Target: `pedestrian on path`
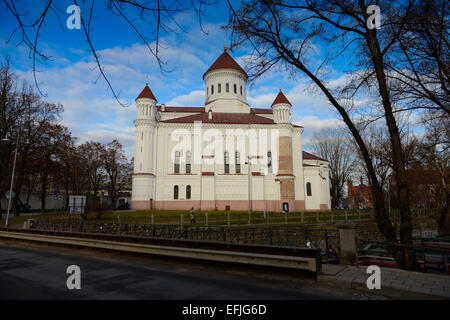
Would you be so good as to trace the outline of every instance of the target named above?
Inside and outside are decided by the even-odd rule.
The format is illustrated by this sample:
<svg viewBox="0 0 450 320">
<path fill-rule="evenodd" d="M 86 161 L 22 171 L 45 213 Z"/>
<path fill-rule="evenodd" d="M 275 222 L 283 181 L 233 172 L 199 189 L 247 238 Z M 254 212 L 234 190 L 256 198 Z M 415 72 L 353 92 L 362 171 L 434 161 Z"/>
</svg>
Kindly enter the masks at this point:
<svg viewBox="0 0 450 320">
<path fill-rule="evenodd" d="M 195 224 L 195 211 L 193 207 L 192 207 L 190 211 L 190 220 L 191 224 Z"/>
</svg>

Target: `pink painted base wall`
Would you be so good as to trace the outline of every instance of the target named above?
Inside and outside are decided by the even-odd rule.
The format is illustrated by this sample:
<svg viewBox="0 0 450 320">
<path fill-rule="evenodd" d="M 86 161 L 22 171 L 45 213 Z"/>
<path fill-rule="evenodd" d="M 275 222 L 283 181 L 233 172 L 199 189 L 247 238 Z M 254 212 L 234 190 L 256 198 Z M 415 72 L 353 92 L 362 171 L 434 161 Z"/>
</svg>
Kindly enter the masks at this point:
<svg viewBox="0 0 450 320">
<path fill-rule="evenodd" d="M 244 211 L 248 210 L 248 200 L 203 200 L 200 204 L 200 200 L 171 200 L 169 201 L 153 201 L 153 209 L 162 210 L 188 210 L 193 207 L 196 210 L 225 210 L 228 205 L 232 211 Z M 287 200 L 283 201 L 275 200 L 266 200 L 266 211 L 273 212 L 281 212 L 283 208 L 282 207 L 283 202 L 289 202 L 289 212 L 300 211 L 305 211 L 305 202 L 302 200 Z M 131 201 L 131 208 L 135 210 L 150 210 L 150 201 Z M 264 200 L 254 200 L 252 203 L 252 210 L 257 211 L 264 211 Z M 321 205 L 320 210 L 328 210 L 328 208 Z"/>
</svg>

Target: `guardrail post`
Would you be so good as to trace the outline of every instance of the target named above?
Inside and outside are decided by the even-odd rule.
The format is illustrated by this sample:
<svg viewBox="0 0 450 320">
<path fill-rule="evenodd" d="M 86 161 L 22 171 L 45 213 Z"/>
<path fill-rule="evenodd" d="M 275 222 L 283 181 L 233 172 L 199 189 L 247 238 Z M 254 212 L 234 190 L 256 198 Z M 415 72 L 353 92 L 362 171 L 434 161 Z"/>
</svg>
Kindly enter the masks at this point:
<svg viewBox="0 0 450 320">
<path fill-rule="evenodd" d="M 357 258 L 356 239 L 355 241 L 356 235 L 356 231 L 357 223 L 350 221 L 341 221 L 336 224 L 339 231 L 340 251 L 340 260 L 345 264 L 352 264 L 357 262 Z"/>
<path fill-rule="evenodd" d="M 287 212 L 284 212 L 285 225 L 286 223 L 287 225 Z"/>
<path fill-rule="evenodd" d="M 227 211 L 227 223 L 229 227 L 230 225 L 230 213 L 231 212 Z"/>
<path fill-rule="evenodd" d="M 154 222 L 154 214 L 152 214 L 151 217 L 151 223 L 153 226 Z"/>
<path fill-rule="evenodd" d="M 205 225 L 208 226 L 208 213 L 205 213 Z"/>
</svg>

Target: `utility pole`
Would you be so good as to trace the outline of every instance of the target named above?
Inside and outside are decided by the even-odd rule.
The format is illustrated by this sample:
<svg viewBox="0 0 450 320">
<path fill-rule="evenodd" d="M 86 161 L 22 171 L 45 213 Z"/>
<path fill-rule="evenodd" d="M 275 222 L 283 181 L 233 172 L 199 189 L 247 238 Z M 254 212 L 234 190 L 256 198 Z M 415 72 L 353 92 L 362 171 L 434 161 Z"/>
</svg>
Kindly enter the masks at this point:
<svg viewBox="0 0 450 320">
<path fill-rule="evenodd" d="M 267 219 L 266 206 L 265 189 L 265 179 L 264 168 L 260 168 L 260 172 L 262 173 L 263 181 L 262 180 L 263 190 L 263 195 L 264 211 L 264 219 Z"/>
</svg>

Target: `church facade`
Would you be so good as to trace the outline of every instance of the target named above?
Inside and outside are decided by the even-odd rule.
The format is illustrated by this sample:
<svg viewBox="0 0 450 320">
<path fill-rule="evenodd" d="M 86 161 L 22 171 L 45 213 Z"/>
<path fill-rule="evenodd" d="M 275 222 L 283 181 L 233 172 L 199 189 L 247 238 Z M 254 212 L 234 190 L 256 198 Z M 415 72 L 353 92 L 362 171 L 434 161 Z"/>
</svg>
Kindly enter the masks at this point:
<svg viewBox="0 0 450 320">
<path fill-rule="evenodd" d="M 248 103 L 246 97 L 247 74 L 231 56 L 226 49 L 203 75 L 205 86 L 205 102 L 203 107 L 183 107 L 159 105 L 155 96 L 147 84 L 136 99 L 137 109 L 134 164 L 134 171 L 132 179 L 132 209 L 153 209 L 170 210 L 194 208 L 198 210 L 234 210 L 279 211 L 326 210 L 330 209 L 329 169 L 327 160 L 302 151 L 302 137 L 303 127 L 290 123 L 291 104 L 281 90 L 269 108 L 252 108 Z"/>
</svg>

